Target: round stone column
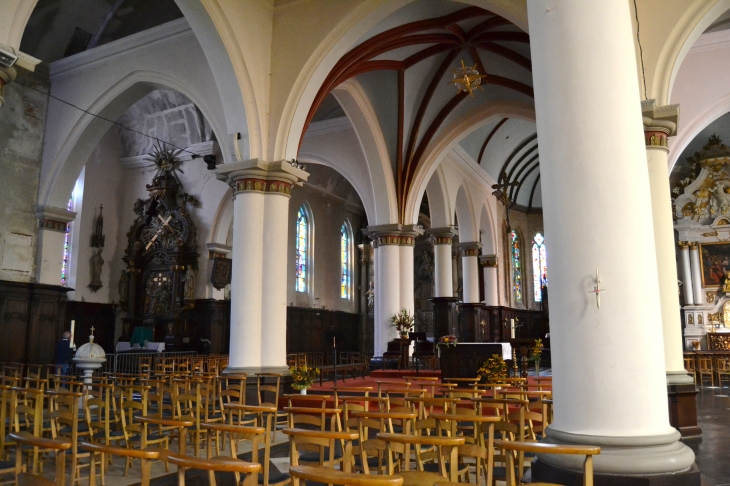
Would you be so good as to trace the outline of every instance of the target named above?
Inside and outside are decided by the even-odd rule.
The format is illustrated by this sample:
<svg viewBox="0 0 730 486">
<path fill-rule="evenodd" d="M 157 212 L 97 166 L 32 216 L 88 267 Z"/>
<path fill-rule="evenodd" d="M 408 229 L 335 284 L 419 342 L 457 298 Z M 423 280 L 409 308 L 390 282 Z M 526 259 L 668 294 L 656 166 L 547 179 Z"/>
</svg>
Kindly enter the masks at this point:
<svg viewBox="0 0 730 486">
<path fill-rule="evenodd" d="M 484 280 L 484 293 L 485 297 L 484 304 L 487 306 L 499 306 L 498 285 L 498 260 L 496 255 L 483 255 L 479 257 L 479 263 L 483 270 Z"/>
<path fill-rule="evenodd" d="M 596 476 L 632 477 L 686 473 L 694 464 L 694 452 L 679 441 L 680 433 L 669 424 L 656 253 L 653 232 L 646 233 L 646 223 L 653 218 L 641 116 L 637 107 L 639 95 L 631 14 L 628 2 L 586 2 L 582 0 L 545 1 L 527 1 L 540 155 L 545 233 L 550 235 L 552 261 L 550 281 L 550 308 L 554 411 L 554 421 L 547 431 L 546 442 L 599 445 L 603 450 L 595 459 Z M 540 455 L 531 472 L 534 481 L 545 481 L 553 473 L 568 476 L 582 469 L 583 458 Z M 599 308 L 594 286 L 602 290 Z"/>
<path fill-rule="evenodd" d="M 699 250 L 699 244 L 696 242 L 688 242 L 690 258 L 692 281 L 692 285 L 694 296 L 694 301 L 695 305 L 701 305 L 704 301 L 701 272 L 701 266 Z"/>
<path fill-rule="evenodd" d="M 400 296 L 400 228 L 388 228 L 395 225 L 388 225 L 370 233 L 375 247 L 375 301 L 374 324 L 374 356 L 381 356 L 387 349 L 388 342 L 398 337 L 398 331 L 390 324 L 390 318 L 400 310 L 401 301 Z"/>
<path fill-rule="evenodd" d="M 690 261 L 689 248 L 687 241 L 679 241 L 680 252 L 682 267 L 683 291 L 686 305 L 694 305 L 694 300 L 692 276 Z"/>
<path fill-rule="evenodd" d="M 480 254 L 481 246 L 478 242 L 465 242 L 458 245 L 462 260 L 462 268 L 463 292 L 462 301 L 465 303 L 479 303 L 479 286 L 478 267 L 479 269 L 478 259 Z"/>
<path fill-rule="evenodd" d="M 434 297 L 453 297 L 454 293 L 453 286 L 453 276 L 452 251 L 453 239 L 456 234 L 452 226 L 443 228 L 433 228 L 426 231 L 427 234 L 431 236 L 431 240 L 434 246 Z"/>
<path fill-rule="evenodd" d="M 677 268 L 667 154 L 668 154 L 667 137 L 675 134 L 677 125 L 679 110 L 679 105 L 656 107 L 654 100 L 642 102 L 642 111 L 651 195 L 653 224 L 654 231 L 664 344 L 665 365 L 668 384 L 694 384 L 693 378 L 689 376 L 684 368 L 681 321 L 677 279 Z"/>
<path fill-rule="evenodd" d="M 286 257 L 288 250 L 288 207 L 291 188 L 295 183 L 308 177 L 306 172 L 286 162 L 267 162 L 255 159 L 219 166 L 217 170 L 218 178 L 228 182 L 234 193 L 234 215 L 233 222 L 230 345 L 228 372 L 286 372 Z"/>
</svg>

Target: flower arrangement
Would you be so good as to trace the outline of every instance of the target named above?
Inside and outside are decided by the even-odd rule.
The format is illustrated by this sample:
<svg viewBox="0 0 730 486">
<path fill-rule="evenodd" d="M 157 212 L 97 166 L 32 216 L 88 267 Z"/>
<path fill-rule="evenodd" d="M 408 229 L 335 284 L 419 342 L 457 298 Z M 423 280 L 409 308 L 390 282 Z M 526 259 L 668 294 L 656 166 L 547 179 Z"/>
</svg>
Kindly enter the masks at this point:
<svg viewBox="0 0 730 486">
<path fill-rule="evenodd" d="M 488 358 L 477 371 L 477 376 L 488 383 L 505 383 L 507 376 L 507 365 L 503 358 L 498 354 L 493 354 L 492 357 Z"/>
<path fill-rule="evenodd" d="M 407 309 L 401 309 L 398 313 L 394 315 L 390 318 L 391 326 L 395 327 L 398 331 L 401 336 L 407 335 L 407 333 L 413 330 L 414 318 Z"/>
<path fill-rule="evenodd" d="M 541 357 L 543 344 L 542 339 L 537 338 L 533 345 L 530 349 L 530 356 L 529 361 L 535 361 L 539 362 Z"/>
<path fill-rule="evenodd" d="M 535 366 L 536 376 L 539 376 L 540 372 L 540 363 L 542 351 L 542 346 L 543 344 L 542 339 L 537 338 L 534 343 L 530 349 L 530 355 L 529 360 L 534 362 Z"/>
<path fill-rule="evenodd" d="M 456 347 L 457 343 L 458 343 L 457 338 L 453 335 L 447 335 L 440 337 L 438 342 L 437 345 L 439 347 L 443 346 L 446 347 Z"/>
<path fill-rule="evenodd" d="M 292 388 L 299 390 L 305 390 L 311 387 L 316 379 L 319 375 L 320 371 L 318 368 L 309 367 L 307 365 L 289 368 L 293 379 Z"/>
</svg>

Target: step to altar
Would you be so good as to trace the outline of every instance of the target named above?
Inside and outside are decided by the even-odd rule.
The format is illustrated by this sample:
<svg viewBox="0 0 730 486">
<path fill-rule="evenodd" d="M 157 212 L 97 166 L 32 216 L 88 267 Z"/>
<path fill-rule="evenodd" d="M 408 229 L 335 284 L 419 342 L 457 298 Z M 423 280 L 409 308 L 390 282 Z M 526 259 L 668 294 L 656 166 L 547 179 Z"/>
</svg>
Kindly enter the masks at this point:
<svg viewBox="0 0 730 486">
<path fill-rule="evenodd" d="M 418 371 L 414 370 L 373 370 L 370 374 L 370 378 L 375 380 L 388 379 L 409 378 L 407 379 L 427 378 L 431 378 L 435 377 L 441 379 L 441 370 L 422 370 Z"/>
</svg>

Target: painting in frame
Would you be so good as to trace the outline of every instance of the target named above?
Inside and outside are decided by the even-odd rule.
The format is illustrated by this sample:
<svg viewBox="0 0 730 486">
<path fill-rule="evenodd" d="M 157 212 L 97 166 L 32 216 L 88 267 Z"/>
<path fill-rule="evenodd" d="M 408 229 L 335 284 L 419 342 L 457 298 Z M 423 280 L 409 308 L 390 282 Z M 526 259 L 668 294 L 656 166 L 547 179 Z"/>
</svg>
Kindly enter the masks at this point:
<svg viewBox="0 0 730 486">
<path fill-rule="evenodd" d="M 730 242 L 719 242 L 717 243 L 708 243 L 700 244 L 700 256 L 702 272 L 702 287 L 714 287 L 722 285 L 724 279 L 726 274 L 730 274 Z"/>
</svg>

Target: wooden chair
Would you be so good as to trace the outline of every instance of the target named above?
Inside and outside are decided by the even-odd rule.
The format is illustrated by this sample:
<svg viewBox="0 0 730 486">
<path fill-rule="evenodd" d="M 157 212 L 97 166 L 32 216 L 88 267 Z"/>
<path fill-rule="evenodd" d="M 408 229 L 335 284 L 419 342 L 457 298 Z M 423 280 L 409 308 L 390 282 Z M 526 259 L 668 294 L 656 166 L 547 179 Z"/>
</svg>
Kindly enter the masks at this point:
<svg viewBox="0 0 730 486">
<path fill-rule="evenodd" d="M 235 459 L 238 457 L 238 450 L 237 445 L 240 440 L 244 440 L 251 441 L 252 457 L 251 462 L 255 463 L 259 463 L 259 442 L 266 442 L 267 430 L 263 427 L 249 427 L 225 424 L 221 423 L 203 423 L 202 427 L 209 435 L 213 433 L 218 434 L 228 434 L 230 438 L 229 442 L 231 457 Z M 207 444 L 207 458 L 210 459 L 213 457 L 210 437 L 208 437 Z M 240 474 L 235 471 L 236 484 L 240 484 Z"/>
<path fill-rule="evenodd" d="M 292 477 L 294 486 L 299 486 L 301 480 L 310 481 L 315 483 L 330 484 L 341 486 L 403 486 L 403 477 L 395 475 L 382 475 L 374 476 L 355 473 L 348 473 L 326 468 L 322 468 L 310 466 L 292 466 L 289 471 Z"/>
<path fill-rule="evenodd" d="M 96 443 L 82 442 L 80 448 L 91 453 L 90 468 L 90 481 L 89 486 L 96 486 L 96 462 L 95 458 L 96 454 L 101 454 L 101 478 L 102 486 L 104 483 L 104 465 L 106 462 L 106 455 L 124 457 L 128 460 L 139 459 L 141 462 L 141 486 L 149 486 L 150 482 L 150 477 L 151 461 L 159 459 L 161 454 L 165 454 L 164 450 L 148 448 L 144 450 L 132 449 L 124 447 L 105 445 Z"/>
<path fill-rule="evenodd" d="M 208 471 L 209 485 L 216 486 L 215 471 L 228 472 L 232 472 L 239 475 L 243 474 L 247 475 L 258 474 L 262 468 L 261 464 L 254 463 L 232 458 L 224 457 L 219 457 L 207 459 L 171 453 L 167 456 L 168 461 L 178 467 L 178 486 L 185 486 L 185 473 L 187 469 L 196 469 Z M 249 484 L 248 479 L 243 484 Z"/>
<path fill-rule="evenodd" d="M 714 368 L 717 379 L 718 386 L 723 387 L 723 376 L 726 381 L 730 382 L 730 355 L 720 355 L 715 357 L 714 364 Z"/>
<path fill-rule="evenodd" d="M 684 367 L 687 372 L 691 375 L 697 384 L 697 374 L 696 361 L 694 353 L 690 354 L 686 353 L 684 355 Z"/>
<path fill-rule="evenodd" d="M 714 379 L 715 373 L 713 365 L 713 358 L 710 356 L 699 356 L 697 362 L 698 360 L 698 365 L 699 385 L 704 387 L 704 377 L 709 376 L 710 380 L 711 386 L 714 386 Z"/>
<path fill-rule="evenodd" d="M 410 470 L 410 463 L 411 459 L 410 446 L 414 446 L 417 470 L 416 472 L 425 473 L 434 477 L 440 476 L 454 482 L 458 481 L 458 447 L 465 444 L 465 437 L 448 437 L 379 433 L 376 437 L 386 442 L 387 446 L 388 474 L 395 474 L 396 464 L 400 462 L 396 456 L 399 455 L 402 459 L 403 464 L 399 473 L 408 483 L 408 476 L 426 476 L 422 474 L 411 474 L 415 472 Z M 423 446 L 434 446 L 437 450 L 437 457 L 440 473 L 431 473 L 424 470 L 421 448 Z"/>
<path fill-rule="evenodd" d="M 147 424 L 139 421 L 138 417 L 143 416 L 147 416 L 147 394 L 149 390 L 149 386 L 140 386 L 136 387 L 126 387 L 124 397 L 120 407 L 120 415 L 125 441 L 128 448 L 138 448 L 142 450 L 146 449 L 149 445 L 161 444 L 164 449 L 169 449 L 169 441 L 167 436 L 156 435 L 147 433 Z M 133 457 L 129 456 L 125 462 L 125 470 L 124 474 L 126 477 L 129 467 L 133 461 Z M 136 390 L 140 395 L 140 401 L 135 401 L 133 397 Z M 169 466 L 165 463 L 166 471 L 169 471 Z"/>
<path fill-rule="evenodd" d="M 337 463 L 341 463 L 343 472 L 351 472 L 352 460 L 352 442 L 359 439 L 359 433 L 353 432 L 313 430 L 293 428 L 287 428 L 282 431 L 290 438 L 291 466 L 299 466 L 302 459 L 301 450 L 308 451 L 315 447 L 321 451 L 318 464 L 327 467 L 334 468 Z M 337 450 L 339 444 L 341 452 Z"/>
<path fill-rule="evenodd" d="M 52 390 L 48 392 L 49 397 L 53 397 L 54 410 L 49 414 L 52 422 L 52 438 L 68 438 L 74 446 L 71 450 L 71 486 L 80 481 L 81 477 L 80 469 L 88 467 L 88 464 L 81 464 L 80 459 L 91 456 L 89 452 L 84 452 L 79 449 L 79 437 L 84 435 L 91 436 L 91 428 L 88 417 L 85 413 L 83 422 L 79 422 L 79 403 L 84 396 L 82 393 L 65 392 Z M 103 475 L 104 465 L 102 462 L 102 485 L 104 484 Z"/>
<path fill-rule="evenodd" d="M 257 373 L 257 397 L 259 406 L 269 406 L 278 407 L 279 390 L 281 378 L 284 375 L 273 373 Z M 279 410 L 276 415 L 272 437 L 275 433 L 277 427 L 280 426 L 286 427 L 288 422 L 288 413 Z M 273 401 L 267 399 L 266 396 L 271 396 L 273 393 Z M 266 380 L 273 380 L 273 383 L 270 383 Z"/>
<path fill-rule="evenodd" d="M 54 484 L 57 486 L 64 486 L 65 480 L 65 465 L 66 451 L 73 446 L 71 441 L 67 439 L 55 439 L 43 438 L 35 436 L 26 431 L 10 433 L 10 439 L 17 444 L 16 453 L 15 471 L 18 476 L 26 470 L 26 466 L 22 464 L 22 458 L 21 447 L 23 446 L 52 451 L 55 453 L 55 480 Z M 33 478 L 25 478 L 31 480 Z"/>
<path fill-rule="evenodd" d="M 13 429 L 16 433 L 22 431 L 27 432 L 37 437 L 42 437 L 43 425 L 43 415 L 45 399 L 45 395 L 42 391 L 18 387 L 11 387 L 13 393 L 12 398 L 14 402 L 12 406 L 14 410 L 13 423 Z M 32 465 L 32 473 L 37 474 L 41 472 L 42 465 L 39 460 L 40 453 L 45 452 L 33 445 L 32 451 L 27 452 L 33 456 Z"/>
<path fill-rule="evenodd" d="M 516 441 L 506 441 L 496 440 L 495 447 L 510 451 L 538 454 L 562 454 L 581 455 L 585 456 L 583 467 L 583 486 L 593 486 L 593 456 L 600 454 L 600 447 L 590 446 L 568 446 L 540 443 L 528 443 Z M 508 486 L 517 486 L 516 478 L 517 474 L 514 462 L 514 455 L 510 453 L 506 455 L 508 462 L 506 484 Z M 548 483 L 531 483 L 536 485 L 541 484 L 545 485 Z"/>
</svg>

